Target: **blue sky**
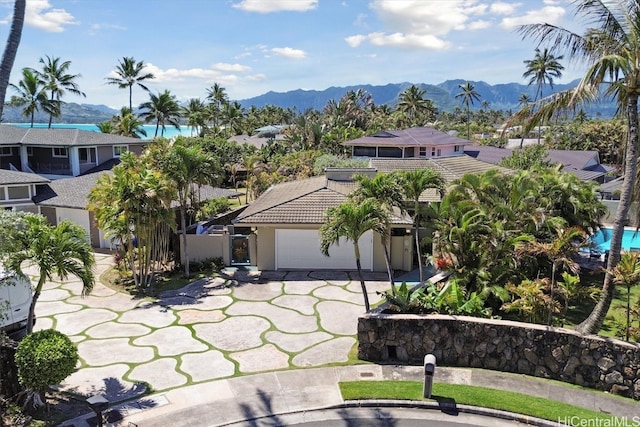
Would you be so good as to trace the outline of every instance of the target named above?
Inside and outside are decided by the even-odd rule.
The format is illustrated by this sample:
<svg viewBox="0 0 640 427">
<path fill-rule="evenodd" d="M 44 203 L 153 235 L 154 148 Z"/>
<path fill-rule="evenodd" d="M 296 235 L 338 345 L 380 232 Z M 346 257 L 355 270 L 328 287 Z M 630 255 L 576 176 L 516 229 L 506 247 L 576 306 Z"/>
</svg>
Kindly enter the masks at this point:
<svg viewBox="0 0 640 427">
<path fill-rule="evenodd" d="M 570 28 L 573 16 L 569 0 L 483 1 L 479 0 L 44 0 L 27 0 L 27 9 L 21 44 L 11 77 L 11 83 L 17 83 L 22 67 L 39 68 L 38 60 L 47 55 L 71 61 L 70 73 L 82 75 L 77 81 L 87 98 L 67 95 L 64 101 L 107 105 L 116 109 L 128 104 L 128 92 L 104 83 L 125 55 L 145 62 L 156 78 L 147 84 L 154 93 L 169 90 L 180 101 L 206 97 L 206 90 L 216 82 L 225 88 L 230 99 L 245 99 L 270 91 L 283 92 L 296 89 L 319 90 L 332 86 L 410 82 L 436 84 L 449 79 L 481 80 L 491 84 L 515 82 L 525 83 L 523 60 L 533 59 L 535 46 L 532 40 L 522 40 L 514 28 L 520 24 L 546 22 Z M 4 46 L 9 29 L 14 0 L 0 0 L 0 46 Z M 581 67 L 564 62 L 566 69 L 560 83 L 568 82 L 580 76 Z M 147 101 L 149 96 L 140 89 L 134 89 L 134 105 Z"/>
</svg>

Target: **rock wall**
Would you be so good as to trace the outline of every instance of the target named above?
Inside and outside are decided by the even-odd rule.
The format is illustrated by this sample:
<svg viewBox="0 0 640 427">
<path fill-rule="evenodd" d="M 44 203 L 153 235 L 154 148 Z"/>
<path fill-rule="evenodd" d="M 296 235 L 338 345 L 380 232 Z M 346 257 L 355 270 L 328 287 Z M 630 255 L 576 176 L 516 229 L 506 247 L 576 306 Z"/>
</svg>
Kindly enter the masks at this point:
<svg viewBox="0 0 640 427">
<path fill-rule="evenodd" d="M 558 380 L 634 398 L 640 400 L 640 346 L 613 339 L 596 336 L 585 336 L 571 330 L 517 322 L 459 316 L 431 315 L 390 314 L 375 310 L 358 317 L 358 357 L 363 360 L 381 363 L 398 362 L 421 365 L 426 354 L 436 355 L 437 365 L 482 368 L 517 373 Z"/>
</svg>

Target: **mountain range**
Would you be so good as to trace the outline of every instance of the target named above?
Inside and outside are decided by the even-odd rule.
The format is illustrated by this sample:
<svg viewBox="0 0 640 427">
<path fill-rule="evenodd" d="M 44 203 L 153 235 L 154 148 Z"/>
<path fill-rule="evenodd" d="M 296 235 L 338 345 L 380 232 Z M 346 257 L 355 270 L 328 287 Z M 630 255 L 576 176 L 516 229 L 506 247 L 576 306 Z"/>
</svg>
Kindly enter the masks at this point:
<svg viewBox="0 0 640 427">
<path fill-rule="evenodd" d="M 349 91 L 364 90 L 370 93 L 376 105 L 388 105 L 395 108 L 401 94 L 414 83 L 391 83 L 384 85 L 371 85 L 367 84 L 341 87 L 332 87 L 322 90 L 304 90 L 300 89 L 284 92 L 269 92 L 255 97 L 238 101 L 244 109 L 253 106 L 259 108 L 269 105 L 294 109 L 298 112 L 303 112 L 309 109 L 322 110 L 331 99 L 337 101 Z M 491 110 L 516 111 L 519 107 L 519 98 L 524 92 L 533 100 L 536 96 L 537 86 L 512 83 L 491 85 L 481 81 L 469 81 L 474 87 L 481 100 L 471 107 L 478 110 L 486 100 Z M 110 120 L 112 116 L 119 114 L 119 110 L 112 109 L 104 105 L 65 103 L 62 109 L 62 117 L 56 123 L 97 123 Z M 462 107 L 460 100 L 454 97 L 461 92 L 460 85 L 466 84 L 466 80 L 455 79 L 446 81 L 436 85 L 422 83 L 414 85 L 425 91 L 425 98 L 430 99 L 440 111 L 451 111 L 458 107 Z M 588 115 L 593 116 L 611 117 L 615 111 L 615 104 L 608 102 L 601 102 L 585 109 Z M 22 117 L 22 108 L 5 106 L 2 122 L 9 123 L 29 122 L 28 118 Z M 552 89 L 546 88 L 545 95 L 574 87 L 578 80 L 565 84 L 555 84 Z M 37 112 L 35 122 L 48 122 L 48 116 Z"/>
</svg>

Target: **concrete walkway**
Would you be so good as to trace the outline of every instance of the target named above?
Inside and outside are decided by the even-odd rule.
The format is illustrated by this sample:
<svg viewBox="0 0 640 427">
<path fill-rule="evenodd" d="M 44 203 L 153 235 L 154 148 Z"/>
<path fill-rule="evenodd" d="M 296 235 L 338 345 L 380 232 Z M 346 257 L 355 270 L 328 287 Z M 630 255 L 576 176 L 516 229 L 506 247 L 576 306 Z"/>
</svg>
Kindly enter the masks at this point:
<svg viewBox="0 0 640 427">
<path fill-rule="evenodd" d="M 346 362 L 356 342 L 357 317 L 364 311 L 359 283 L 350 272 L 232 272 L 230 277 L 198 281 L 178 291 L 165 292 L 157 299 L 138 299 L 97 284 L 89 297 L 80 297 L 81 283 L 77 280 L 48 283 L 37 304 L 37 329 L 54 328 L 68 335 L 77 343 L 80 357 L 79 369 L 62 384 L 61 388 L 88 395 L 101 394 L 112 403 L 112 425 L 137 426 L 182 426 L 245 425 L 241 420 L 254 419 L 249 425 L 270 425 L 303 423 L 323 416 L 346 420 L 351 408 L 374 405 L 371 410 L 353 417 L 394 417 L 395 411 L 375 409 L 388 403 L 344 402 L 338 388 L 339 381 L 395 379 L 422 380 L 422 368 L 365 364 L 354 366 L 332 366 Z M 454 368 L 438 368 L 435 381 L 485 386 L 526 393 L 631 418 L 639 415 L 636 402 L 596 392 L 584 391 L 533 378 L 496 372 Z M 380 293 L 389 287 L 384 273 L 367 273 L 366 279 L 371 303 L 380 301 Z M 95 425 L 95 416 L 90 413 L 63 424 L 78 427 Z M 113 264 L 110 255 L 96 254 L 98 276 Z M 413 403 L 409 406 L 419 406 L 447 414 L 452 408 L 441 403 Z M 493 411 L 471 408 L 467 412 L 482 416 L 504 416 Z M 461 417 L 454 420 L 471 425 L 488 425 L 480 420 Z M 468 409 L 456 405 L 454 413 L 460 415 Z M 336 412 L 320 414 L 326 408 L 338 408 Z M 445 426 L 455 422 L 444 417 Z M 145 395 L 148 385 L 154 393 Z"/>
</svg>

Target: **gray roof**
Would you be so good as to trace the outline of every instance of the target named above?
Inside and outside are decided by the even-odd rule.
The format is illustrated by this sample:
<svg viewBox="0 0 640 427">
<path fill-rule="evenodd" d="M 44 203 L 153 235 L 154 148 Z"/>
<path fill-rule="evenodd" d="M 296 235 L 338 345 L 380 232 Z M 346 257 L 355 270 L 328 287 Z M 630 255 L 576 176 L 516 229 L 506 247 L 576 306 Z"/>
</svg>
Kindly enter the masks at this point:
<svg viewBox="0 0 640 427">
<path fill-rule="evenodd" d="M 403 146 L 408 147 L 428 147 L 442 145 L 466 145 L 471 144 L 469 140 L 459 138 L 432 128 L 426 127 L 415 127 L 402 130 L 392 130 L 380 131 L 374 134 L 344 142 L 343 145 L 350 146 L 388 146 L 399 147 Z"/>
<path fill-rule="evenodd" d="M 87 146 L 110 145 L 146 145 L 146 141 L 136 138 L 102 133 L 69 128 L 57 128 L 53 129 L 37 128 L 25 128 L 4 124 L 0 124 L 0 145 L 27 145 L 36 146 L 40 145 L 51 146 Z"/>
<path fill-rule="evenodd" d="M 50 180 L 36 174 L 28 173 L 17 171 L 2 169 L 0 169 L 0 185 L 23 184 L 45 184 L 50 182 Z"/>
<path fill-rule="evenodd" d="M 44 190 L 33 199 L 36 204 L 44 206 L 82 209 L 86 209 L 88 202 L 88 197 L 91 190 L 96 184 L 99 178 L 105 174 L 112 174 L 111 171 L 102 171 L 75 177 L 56 180 L 47 185 Z M 207 186 L 203 186 L 200 191 L 201 200 L 207 200 L 219 197 L 234 197 L 240 194 L 235 191 Z M 176 207 L 178 203 L 174 202 L 171 207 Z"/>
</svg>

